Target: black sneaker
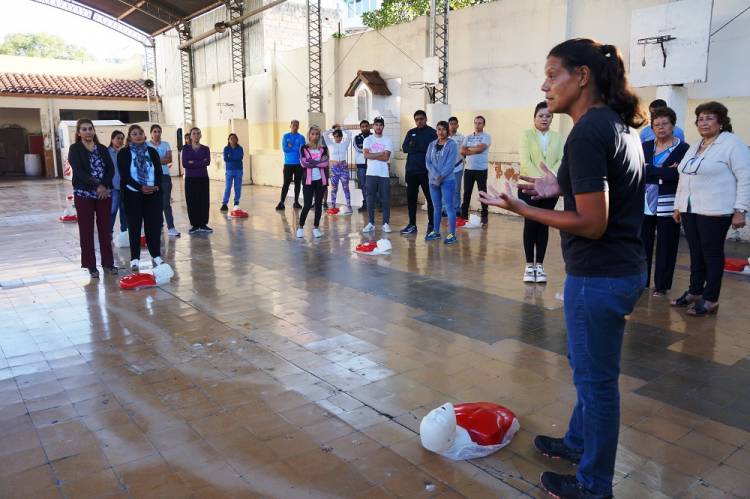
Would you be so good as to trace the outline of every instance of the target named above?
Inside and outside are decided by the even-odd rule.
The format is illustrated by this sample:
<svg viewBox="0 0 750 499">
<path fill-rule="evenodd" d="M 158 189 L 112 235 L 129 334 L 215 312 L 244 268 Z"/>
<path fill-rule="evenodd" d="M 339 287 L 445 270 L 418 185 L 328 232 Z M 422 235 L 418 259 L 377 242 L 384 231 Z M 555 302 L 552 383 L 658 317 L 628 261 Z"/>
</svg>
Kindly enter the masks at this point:
<svg viewBox="0 0 750 499">
<path fill-rule="evenodd" d="M 200 229 L 197 227 L 191 227 L 188 232 L 189 235 L 194 235 L 200 233 Z"/>
<path fill-rule="evenodd" d="M 367 212 L 367 207 L 364 205 L 357 209 L 358 213 L 363 213 Z"/>
<path fill-rule="evenodd" d="M 481 220 L 481 221 L 482 226 L 487 226 L 488 224 L 488 216 L 486 215 L 482 215 Z"/>
<path fill-rule="evenodd" d="M 228 206 L 226 204 L 222 204 L 222 207 L 221 205 L 220 211 L 224 212 L 228 211 Z"/>
<path fill-rule="evenodd" d="M 602 495 L 596 494 L 586 489 L 578 481 L 575 475 L 564 475 L 548 471 L 542 473 L 540 479 L 540 483 L 542 487 L 549 495 L 558 499 L 608 499 L 614 497 L 611 495 Z"/>
<path fill-rule="evenodd" d="M 284 204 L 280 202 L 276 207 L 275 209 L 278 211 L 280 211 L 285 210 L 285 206 Z"/>
<path fill-rule="evenodd" d="M 329 207 L 328 208 L 328 204 L 327 202 L 323 202 L 323 207 L 322 205 L 323 210 L 327 210 Z"/>
<path fill-rule="evenodd" d="M 99 278 L 100 275 L 99 272 L 96 267 L 93 267 L 88 269 L 89 273 L 91 278 Z"/>
<path fill-rule="evenodd" d="M 534 440 L 534 445 L 539 452 L 548 458 L 557 459 L 563 459 L 575 465 L 576 465 L 580 462 L 582 453 L 574 450 L 570 448 L 564 443 L 564 439 L 551 437 L 542 435 L 537 435 Z"/>
<path fill-rule="evenodd" d="M 429 225 L 428 223 L 427 232 L 428 234 L 434 231 L 434 226 L 431 222 Z"/>
<path fill-rule="evenodd" d="M 406 235 L 415 234 L 419 231 L 418 230 L 416 225 L 409 224 L 403 228 L 400 232 L 401 235 Z"/>
<path fill-rule="evenodd" d="M 302 209 L 303 207 L 299 202 L 295 201 L 294 205 L 293 203 L 293 208 L 296 209 Z"/>
<path fill-rule="evenodd" d="M 118 267 L 114 266 L 109 266 L 111 267 L 104 267 L 104 269 L 108 274 L 112 275 L 116 275 L 120 272 L 119 271 Z"/>
<path fill-rule="evenodd" d="M 198 229 L 202 232 L 208 233 L 212 233 L 214 232 L 213 229 L 206 225 L 205 225 Z"/>
</svg>

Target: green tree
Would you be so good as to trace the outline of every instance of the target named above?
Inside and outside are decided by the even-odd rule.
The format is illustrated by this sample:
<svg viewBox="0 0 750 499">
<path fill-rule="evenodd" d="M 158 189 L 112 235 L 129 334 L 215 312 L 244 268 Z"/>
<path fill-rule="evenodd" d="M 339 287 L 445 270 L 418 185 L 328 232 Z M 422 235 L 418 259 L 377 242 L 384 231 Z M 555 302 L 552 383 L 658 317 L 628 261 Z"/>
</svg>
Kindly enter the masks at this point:
<svg viewBox="0 0 750 499">
<path fill-rule="evenodd" d="M 5 36 L 3 43 L 0 43 L 0 54 L 5 55 L 10 55 L 70 60 L 93 60 L 92 56 L 85 48 L 72 44 L 66 44 L 64 40 L 59 36 L 45 33 L 12 33 Z"/>
<path fill-rule="evenodd" d="M 429 14 L 430 8 L 430 0 L 384 0 L 380 9 L 364 13 L 362 17 L 364 25 L 374 29 L 381 29 L 388 26 L 411 21 L 420 16 Z M 494 0 L 450 0 L 450 10 L 456 10 L 475 5 L 489 2 Z"/>
</svg>

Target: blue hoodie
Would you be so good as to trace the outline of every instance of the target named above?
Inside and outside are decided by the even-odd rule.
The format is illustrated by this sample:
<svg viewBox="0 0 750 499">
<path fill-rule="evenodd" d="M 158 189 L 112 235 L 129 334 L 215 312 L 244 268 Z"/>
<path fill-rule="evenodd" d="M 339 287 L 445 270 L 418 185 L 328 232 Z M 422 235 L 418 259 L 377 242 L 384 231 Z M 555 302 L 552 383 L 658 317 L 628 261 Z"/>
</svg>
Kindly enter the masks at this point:
<svg viewBox="0 0 750 499">
<path fill-rule="evenodd" d="M 300 149 L 306 142 L 305 137 L 299 133 L 288 132 L 282 137 L 281 146 L 284 152 L 284 165 L 300 165 Z"/>
<path fill-rule="evenodd" d="M 244 154 L 242 147 L 239 144 L 234 148 L 228 145 L 224 148 L 223 153 L 223 157 L 226 167 L 227 171 L 243 170 L 242 161 Z"/>
<path fill-rule="evenodd" d="M 457 144 L 452 140 L 448 139 L 440 151 L 437 150 L 438 138 L 429 144 L 426 154 L 426 166 L 428 173 L 429 183 L 433 185 L 437 185 L 437 177 L 444 179 L 449 177 L 453 179 L 453 169 L 459 157 Z"/>
</svg>

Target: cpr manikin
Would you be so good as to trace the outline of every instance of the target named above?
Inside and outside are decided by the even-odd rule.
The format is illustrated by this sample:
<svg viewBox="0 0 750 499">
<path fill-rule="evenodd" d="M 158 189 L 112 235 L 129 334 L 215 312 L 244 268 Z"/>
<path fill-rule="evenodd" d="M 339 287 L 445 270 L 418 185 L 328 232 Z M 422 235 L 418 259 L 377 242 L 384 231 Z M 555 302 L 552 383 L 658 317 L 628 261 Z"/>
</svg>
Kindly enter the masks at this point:
<svg viewBox="0 0 750 499">
<path fill-rule="evenodd" d="M 423 446 L 427 449 L 454 460 L 463 460 L 487 456 L 509 444 L 513 436 L 520 428 L 518 421 L 511 411 L 497 404 L 479 402 L 454 405 L 447 403 L 433 410 L 424 417 L 420 424 L 420 437 Z"/>
<path fill-rule="evenodd" d="M 162 263 L 153 268 L 152 273 L 135 273 L 124 277 L 120 279 L 120 288 L 127 290 L 131 290 L 151 287 L 163 285 L 169 283 L 174 275 L 174 271 L 170 265 L 166 263 Z"/>
</svg>

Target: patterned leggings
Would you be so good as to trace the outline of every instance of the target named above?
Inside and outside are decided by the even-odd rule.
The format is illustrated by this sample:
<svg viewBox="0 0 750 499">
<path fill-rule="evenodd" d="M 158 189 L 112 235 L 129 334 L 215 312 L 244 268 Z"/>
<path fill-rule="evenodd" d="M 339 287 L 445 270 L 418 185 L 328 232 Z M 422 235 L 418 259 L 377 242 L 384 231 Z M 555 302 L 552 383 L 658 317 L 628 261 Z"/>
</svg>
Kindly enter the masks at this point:
<svg viewBox="0 0 750 499">
<path fill-rule="evenodd" d="M 351 208 L 351 202 L 349 186 L 349 170 L 346 162 L 335 162 L 331 161 L 331 182 L 332 188 L 331 199 L 334 208 L 336 205 L 336 201 L 339 181 L 341 181 L 346 201 L 346 206 Z"/>
</svg>

